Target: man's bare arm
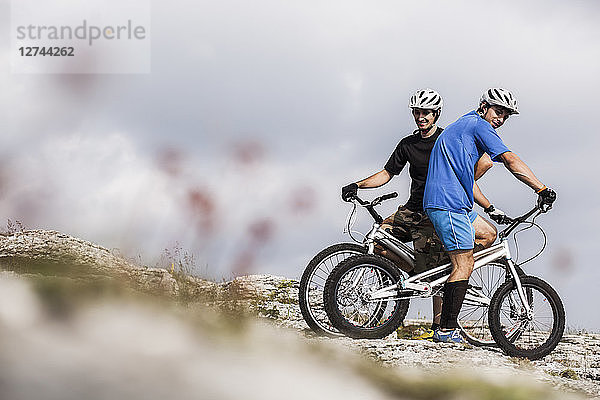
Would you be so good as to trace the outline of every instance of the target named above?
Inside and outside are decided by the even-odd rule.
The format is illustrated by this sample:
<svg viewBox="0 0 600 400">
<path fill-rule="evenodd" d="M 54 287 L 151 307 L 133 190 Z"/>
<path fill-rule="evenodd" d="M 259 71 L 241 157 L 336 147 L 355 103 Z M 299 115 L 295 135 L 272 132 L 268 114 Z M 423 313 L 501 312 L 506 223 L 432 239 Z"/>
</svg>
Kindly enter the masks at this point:
<svg viewBox="0 0 600 400">
<path fill-rule="evenodd" d="M 474 177 L 475 181 L 476 181 L 488 171 L 493 165 L 493 163 L 490 157 L 487 153 L 484 153 L 477 162 L 475 166 Z M 477 183 L 474 181 L 473 189 L 474 201 L 480 206 L 485 209 L 489 207 L 491 203 L 485 196 L 482 192 Z"/>
<path fill-rule="evenodd" d="M 381 186 L 385 184 L 390 181 L 393 176 L 386 170 L 384 169 L 374 174 L 369 177 L 357 182 L 358 188 L 376 188 Z"/>
<path fill-rule="evenodd" d="M 538 192 L 545 187 L 543 183 L 536 177 L 531 169 L 515 154 L 511 152 L 504 152 L 500 157 L 505 166 L 516 178 L 530 187 L 535 191 Z"/>
<path fill-rule="evenodd" d="M 474 201 L 480 206 L 485 209 L 489 207 L 491 203 L 485 196 L 480 189 L 477 183 L 474 183 L 473 188 Z"/>
<path fill-rule="evenodd" d="M 477 162 L 475 166 L 474 178 L 476 182 L 482 176 L 493 166 L 493 162 L 490 157 L 487 153 L 484 153 Z"/>
</svg>

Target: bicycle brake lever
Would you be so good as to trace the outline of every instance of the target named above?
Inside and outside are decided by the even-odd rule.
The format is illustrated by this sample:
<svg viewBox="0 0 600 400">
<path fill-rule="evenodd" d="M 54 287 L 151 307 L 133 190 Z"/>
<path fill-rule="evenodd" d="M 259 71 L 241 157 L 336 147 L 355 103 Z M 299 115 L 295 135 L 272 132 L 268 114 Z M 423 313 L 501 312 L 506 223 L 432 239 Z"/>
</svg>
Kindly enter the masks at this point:
<svg viewBox="0 0 600 400">
<path fill-rule="evenodd" d="M 354 204 L 358 203 L 359 204 L 362 206 L 364 206 L 368 204 L 368 202 L 362 200 L 358 195 L 355 195 L 346 202 L 350 202 Z"/>
</svg>

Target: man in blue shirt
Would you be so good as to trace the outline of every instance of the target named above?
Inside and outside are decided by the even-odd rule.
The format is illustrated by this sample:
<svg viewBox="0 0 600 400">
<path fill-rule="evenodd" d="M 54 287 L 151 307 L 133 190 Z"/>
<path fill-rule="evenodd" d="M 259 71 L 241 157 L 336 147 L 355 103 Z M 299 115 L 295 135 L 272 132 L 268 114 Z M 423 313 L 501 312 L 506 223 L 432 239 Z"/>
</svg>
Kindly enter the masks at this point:
<svg viewBox="0 0 600 400">
<path fill-rule="evenodd" d="M 521 159 L 507 148 L 498 135 L 496 131 L 511 114 L 518 114 L 517 101 L 507 89 L 492 88 L 483 93 L 478 110 L 470 112 L 448 126 L 435 143 L 431 153 L 424 195 L 423 206 L 434 226 L 450 258 L 453 268 L 452 272 L 444 287 L 444 294 L 440 328 L 434 332 L 433 340 L 447 342 L 462 342 L 457 320 L 466 292 L 469 278 L 474 266 L 473 247 L 479 216 L 473 211 L 474 195 L 480 193 L 474 178 L 475 165 L 483 154 L 487 152 L 493 161 L 500 162 L 518 179 L 533 189 L 543 198 L 551 198 L 556 194 L 544 185 Z M 501 211 L 495 209 L 486 199 L 485 204 L 480 203 L 488 214 L 497 222 L 501 221 L 504 215 Z"/>
<path fill-rule="evenodd" d="M 443 129 L 436 125 L 444 102 L 438 92 L 431 89 L 420 89 L 411 96 L 409 104 L 417 129 L 399 142 L 382 170 L 364 179 L 342 187 L 342 198 L 346 201 L 351 200 L 357 193 L 358 189 L 376 188 L 386 184 L 396 175 L 400 174 L 408 163 L 411 180 L 410 196 L 406 204 L 400 206 L 396 212 L 383 221 L 382 228 L 388 230 L 397 229 L 406 234 L 405 240 L 413 240 L 415 255 L 414 267 L 392 252 L 377 245 L 374 252 L 390 259 L 403 270 L 412 275 L 448 262 L 443 247 L 423 209 L 423 196 L 428 169 L 430 152 Z M 477 247 L 487 247 L 496 240 L 496 229 L 492 224 L 479 218 L 481 222 L 478 226 Z M 433 327 L 418 338 L 431 340 L 434 330 L 439 327 L 441 312 L 441 297 L 433 297 Z M 486 156 L 480 159 L 475 167 L 475 179 L 481 177 L 494 163 Z M 476 201 L 479 203 L 486 200 L 483 194 L 476 193 Z"/>
</svg>

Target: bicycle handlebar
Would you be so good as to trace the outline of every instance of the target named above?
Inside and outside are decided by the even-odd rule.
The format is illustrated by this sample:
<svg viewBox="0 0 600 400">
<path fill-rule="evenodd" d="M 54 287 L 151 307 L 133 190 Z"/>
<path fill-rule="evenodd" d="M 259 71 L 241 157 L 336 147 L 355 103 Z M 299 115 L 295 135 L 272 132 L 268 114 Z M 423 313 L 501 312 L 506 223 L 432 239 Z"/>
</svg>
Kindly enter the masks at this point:
<svg viewBox="0 0 600 400">
<path fill-rule="evenodd" d="M 384 201 L 394 198 L 398 196 L 397 192 L 393 192 L 388 194 L 376 198 L 370 202 L 362 200 L 358 195 L 354 195 L 350 200 L 356 200 L 359 204 L 367 209 L 367 210 L 377 223 L 381 224 L 383 222 L 383 218 L 374 210 L 374 207 L 378 205 Z"/>
<path fill-rule="evenodd" d="M 376 198 L 370 202 L 362 200 L 358 195 L 354 195 L 350 200 L 350 201 L 355 200 L 362 206 L 366 207 L 369 206 L 374 206 L 378 205 L 384 201 L 394 198 L 398 196 L 397 192 L 391 192 L 393 193 L 386 194 Z"/>
<path fill-rule="evenodd" d="M 539 214 L 548 212 L 552 207 L 552 202 L 544 202 L 541 198 L 532 209 L 519 217 L 513 218 L 506 216 L 501 223 L 509 226 L 499 233 L 500 238 L 505 238 L 519 225 L 523 223 L 537 212 Z M 398 192 L 391 192 L 393 193 L 386 194 L 376 198 L 370 202 L 363 200 L 357 195 L 352 196 L 351 201 L 356 200 L 359 204 L 367 209 L 367 210 L 377 223 L 381 224 L 383 222 L 383 218 L 375 211 L 374 207 L 380 204 L 384 201 L 398 197 Z"/>
<path fill-rule="evenodd" d="M 505 216 L 502 224 L 509 226 L 503 230 L 499 234 L 500 238 L 504 238 L 508 236 L 517 226 L 523 223 L 533 215 L 537 213 L 539 214 L 548 212 L 552 207 L 552 203 L 541 201 L 537 201 L 536 206 L 526 213 L 518 217 L 514 218 L 509 217 Z"/>
</svg>

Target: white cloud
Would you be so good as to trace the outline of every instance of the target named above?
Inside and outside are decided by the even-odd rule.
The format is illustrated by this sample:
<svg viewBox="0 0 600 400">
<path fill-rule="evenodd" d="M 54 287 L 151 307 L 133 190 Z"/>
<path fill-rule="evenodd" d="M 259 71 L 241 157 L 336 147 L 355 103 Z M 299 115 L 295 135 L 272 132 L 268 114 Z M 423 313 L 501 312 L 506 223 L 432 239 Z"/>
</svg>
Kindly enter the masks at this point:
<svg viewBox="0 0 600 400">
<path fill-rule="evenodd" d="M 78 133 L 45 138 L 21 157 L 16 157 L 4 166 L 10 174 L 7 193 L 1 204 L 4 215 L 23 221 L 28 228 L 41 227 L 60 230 L 113 247 L 120 248 L 130 255 L 143 254 L 145 261 L 151 261 L 167 247 L 172 247 L 178 242 L 183 248 L 195 252 L 222 252 L 218 255 L 200 254 L 208 258 L 198 261 L 211 263 L 214 272 L 224 274 L 241 248 L 253 244 L 247 229 L 257 222 L 268 221 L 276 231 L 278 242 L 285 242 L 287 230 L 299 224 L 310 227 L 333 223 L 339 228 L 340 222 L 331 216 L 331 206 L 323 207 L 324 195 L 338 197 L 337 177 L 326 174 L 317 178 L 314 170 L 305 168 L 307 161 L 303 158 L 288 164 L 282 164 L 266 157 L 248 165 L 241 164 L 224 151 L 216 157 L 188 159 L 183 162 L 180 174 L 171 176 L 161 169 L 154 155 L 145 154 L 124 132 L 102 135 Z M 214 206 L 214 211 L 194 207 L 189 200 L 194 192 Z M 307 215 L 314 219 L 306 225 L 302 220 Z M 322 163 L 318 167 L 325 171 L 327 167 Z"/>
</svg>

